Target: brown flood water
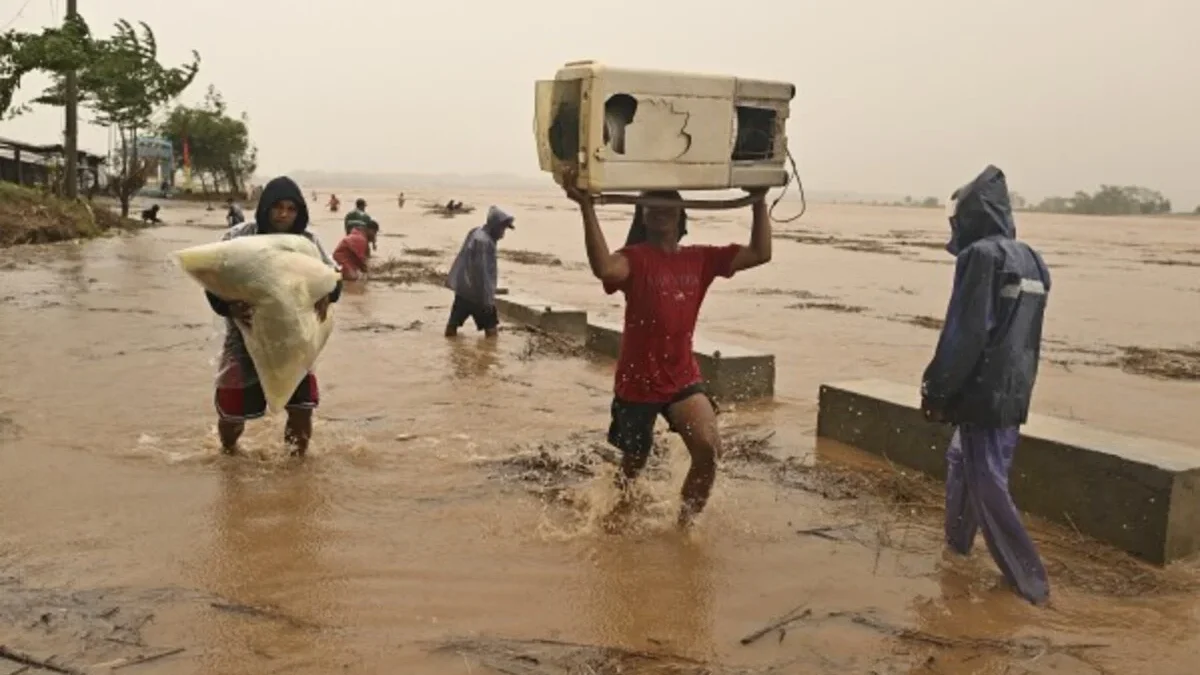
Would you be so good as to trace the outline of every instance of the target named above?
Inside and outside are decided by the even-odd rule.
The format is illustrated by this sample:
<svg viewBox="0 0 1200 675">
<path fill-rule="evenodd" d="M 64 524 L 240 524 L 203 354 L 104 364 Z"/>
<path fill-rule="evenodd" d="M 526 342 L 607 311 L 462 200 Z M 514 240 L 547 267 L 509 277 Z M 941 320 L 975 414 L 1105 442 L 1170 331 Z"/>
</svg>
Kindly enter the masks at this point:
<svg viewBox="0 0 1200 675">
<path fill-rule="evenodd" d="M 1072 533 L 1038 526 L 1044 548 L 1061 541 L 1051 561 L 1054 607 L 1035 610 L 1001 589 L 983 545 L 968 562 L 942 562 L 937 509 L 869 507 L 870 499 L 827 500 L 818 490 L 788 487 L 754 464 L 726 462 L 709 510 L 691 535 L 674 533 L 670 517 L 685 461 L 675 439 L 666 472 L 647 477 L 650 505 L 632 532 L 615 536 L 594 525 L 609 494 L 606 477 L 584 478 L 551 503 L 501 475 L 497 460 L 538 441 L 570 449 L 599 440 L 607 422 L 612 363 L 528 354 L 526 334 L 511 330 L 490 344 L 467 331 L 455 342 L 441 336 L 450 298 L 443 288 L 375 283 L 348 293 L 336 308 L 338 328 L 319 365 L 322 399 L 311 456 L 301 463 L 282 458 L 281 418 L 250 425 L 244 457 L 222 458 L 217 451 L 211 386 L 222 330 L 196 286 L 168 261 L 170 251 L 219 237 L 221 212 L 168 204 L 168 226 L 134 236 L 0 252 L 0 576 L 0 645 L 79 668 L 183 646 L 187 651 L 123 671 L 175 674 L 354 673 L 640 673 L 808 673 L 1191 673 L 1200 641 L 1193 565 L 1153 573 L 1126 562 L 1106 569 Z M 815 205 L 801 221 L 780 227 L 772 264 L 714 286 L 701 316 L 702 335 L 776 353 L 778 398 L 773 404 L 734 407 L 721 424 L 775 434 L 768 444 L 775 457 L 833 455 L 858 463 L 857 453 L 814 443 L 816 391 L 822 381 L 874 376 L 915 383 L 937 335 L 920 318 L 941 316 L 952 271 L 940 211 Z M 1035 402 L 1036 410 L 1120 431 L 1191 443 L 1200 435 L 1200 385 L 1127 372 L 1114 365 L 1127 347 L 1196 348 L 1200 325 L 1200 223 L 1187 220 L 1089 219 L 1022 215 L 1020 233 L 1043 251 L 1055 274 L 1045 362 Z M 442 251 L 426 260 L 446 268 L 461 238 L 493 200 L 510 208 L 518 225 L 500 247 L 549 253 L 560 265 L 501 264 L 502 285 L 620 318 L 619 296 L 606 297 L 584 268 L 578 216 L 554 194 L 455 194 L 480 210 L 451 220 L 422 214 L 418 194 L 399 212 L 391 195 L 367 193 L 383 229 L 380 258 L 417 246 Z M 696 214 L 691 240 L 714 243 L 746 238 L 748 214 Z M 680 668 L 628 652 L 584 653 L 556 643 L 496 643 L 501 639 L 559 641 L 677 655 Z M 812 615 L 747 647 L 738 639 L 803 604 Z M 869 535 L 832 540 L 795 534 L 796 529 L 854 523 Z M 316 230 L 331 249 L 341 229 L 340 217 L 315 208 Z M 623 241 L 627 211 L 605 211 L 611 245 Z M 439 652 L 440 643 L 475 638 Z"/>
</svg>

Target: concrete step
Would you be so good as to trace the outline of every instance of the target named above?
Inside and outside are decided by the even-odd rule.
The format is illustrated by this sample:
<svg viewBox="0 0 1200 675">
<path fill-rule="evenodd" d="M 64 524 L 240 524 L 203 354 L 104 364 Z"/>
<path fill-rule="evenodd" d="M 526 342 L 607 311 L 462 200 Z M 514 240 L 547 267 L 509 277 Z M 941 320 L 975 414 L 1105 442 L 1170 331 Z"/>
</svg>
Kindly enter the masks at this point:
<svg viewBox="0 0 1200 675">
<path fill-rule="evenodd" d="M 1010 477 L 1010 490 L 1019 508 L 1053 522 L 1063 524 L 1159 565 L 1187 557 L 1200 550 L 1200 448 L 1108 432 L 1071 421 L 1033 414 L 1023 429 Z M 878 380 L 862 380 L 821 385 L 819 396 L 818 435 L 851 445 L 944 480 L 946 470 L 944 454 L 953 431 L 950 426 L 927 422 L 920 411 L 919 386 Z"/>
<path fill-rule="evenodd" d="M 516 322 L 534 326 L 543 330 L 568 334 L 583 339 L 587 333 L 587 313 L 583 310 L 524 294 L 507 293 L 496 297 L 497 312 Z"/>
</svg>

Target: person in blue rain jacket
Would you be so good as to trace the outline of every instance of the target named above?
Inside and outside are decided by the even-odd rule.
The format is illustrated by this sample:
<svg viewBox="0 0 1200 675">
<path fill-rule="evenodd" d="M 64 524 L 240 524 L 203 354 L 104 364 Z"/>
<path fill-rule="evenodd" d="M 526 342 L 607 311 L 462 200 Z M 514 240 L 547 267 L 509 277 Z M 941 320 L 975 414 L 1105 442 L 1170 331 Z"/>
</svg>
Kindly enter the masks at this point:
<svg viewBox="0 0 1200 675">
<path fill-rule="evenodd" d="M 952 234 L 947 250 L 957 258 L 952 293 L 936 351 L 922 378 L 922 408 L 927 419 L 951 424 L 956 427 L 947 454 L 945 533 L 947 545 L 958 554 L 967 555 L 980 528 L 991 554 L 1007 582 L 1023 597 L 1039 606 L 1050 597 L 1046 569 L 1009 493 L 1008 478 L 1021 427 L 1027 420 L 1039 363 L 1044 314 L 1050 285 L 1050 274 L 1041 256 L 1027 244 L 1018 241 L 1004 172 L 990 165 L 981 174 L 953 194 L 947 208 Z"/>
</svg>

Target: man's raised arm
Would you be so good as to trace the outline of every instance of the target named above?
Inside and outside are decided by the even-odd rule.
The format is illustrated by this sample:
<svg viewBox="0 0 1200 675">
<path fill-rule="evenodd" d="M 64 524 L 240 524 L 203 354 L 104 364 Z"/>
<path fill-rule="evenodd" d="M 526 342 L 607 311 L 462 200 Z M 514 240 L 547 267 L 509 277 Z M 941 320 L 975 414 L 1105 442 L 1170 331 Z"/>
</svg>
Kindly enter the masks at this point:
<svg viewBox="0 0 1200 675">
<path fill-rule="evenodd" d="M 758 198 L 752 204 L 753 221 L 749 244 L 741 249 L 734 258 L 731 268 L 735 272 L 751 268 L 770 262 L 772 255 L 772 231 L 769 212 L 765 201 L 766 189 L 756 189 L 750 193 Z"/>
</svg>

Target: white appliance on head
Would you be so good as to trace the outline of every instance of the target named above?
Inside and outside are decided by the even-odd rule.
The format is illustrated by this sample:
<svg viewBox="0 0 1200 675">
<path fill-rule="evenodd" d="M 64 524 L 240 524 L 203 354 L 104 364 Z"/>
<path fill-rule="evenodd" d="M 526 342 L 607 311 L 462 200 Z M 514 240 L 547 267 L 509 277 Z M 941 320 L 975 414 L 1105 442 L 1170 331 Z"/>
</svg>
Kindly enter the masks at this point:
<svg viewBox="0 0 1200 675">
<path fill-rule="evenodd" d="M 569 62 L 556 73 L 555 79 L 536 82 L 534 127 L 541 170 L 553 173 L 558 183 L 567 170 L 577 171 L 577 187 L 593 193 L 655 189 L 700 190 L 783 186 L 787 181 L 787 144 L 786 125 L 795 91 L 794 84 L 735 77 L 607 67 L 592 61 Z"/>
</svg>

